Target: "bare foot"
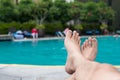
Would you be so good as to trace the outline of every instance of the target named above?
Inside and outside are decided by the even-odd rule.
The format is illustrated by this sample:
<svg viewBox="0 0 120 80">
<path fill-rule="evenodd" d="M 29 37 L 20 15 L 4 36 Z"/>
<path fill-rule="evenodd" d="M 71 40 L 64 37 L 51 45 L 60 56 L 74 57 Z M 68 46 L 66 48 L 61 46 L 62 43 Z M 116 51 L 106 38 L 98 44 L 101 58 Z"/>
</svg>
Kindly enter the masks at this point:
<svg viewBox="0 0 120 80">
<path fill-rule="evenodd" d="M 64 43 L 68 53 L 67 62 L 66 63 L 65 69 L 67 73 L 71 74 L 74 73 L 76 65 L 77 66 L 77 63 L 75 62 L 76 59 L 80 59 L 75 57 L 79 57 L 79 56 L 82 56 L 80 55 L 81 53 L 79 44 L 80 44 L 80 37 L 79 37 L 79 34 L 76 31 L 74 31 L 72 36 L 72 31 L 70 30 L 67 31 L 66 37 Z M 76 63 L 76 64 L 75 63 Z M 78 64 L 79 64 L 79 63 Z"/>
<path fill-rule="evenodd" d="M 81 53 L 79 43 L 80 43 L 80 39 L 79 34 L 75 31 L 73 31 L 73 35 L 72 36 L 72 31 L 70 30 L 68 31 L 67 32 L 66 37 L 64 42 L 65 44 L 66 50 L 67 48 L 68 53 L 71 53 L 71 54 L 74 53 Z M 70 54 L 68 54 L 68 55 L 69 55 Z"/>
<path fill-rule="evenodd" d="M 68 55 L 66 64 L 65 69 L 67 73 L 72 74 L 75 72 L 74 63 L 73 59 L 76 57 L 77 57 L 76 54 L 77 52 L 77 56 L 79 54 L 81 54 L 80 47 L 80 39 L 79 34 L 75 31 L 74 31 L 72 36 L 72 31 L 69 30 L 66 35 L 65 41 L 65 45 L 68 52 Z M 83 45 L 82 46 L 82 54 L 86 59 L 90 60 L 94 60 L 96 56 L 97 50 L 97 42 L 95 38 L 92 39 L 90 36 L 89 39 L 85 41 Z"/>
<path fill-rule="evenodd" d="M 85 41 L 82 46 L 82 53 L 85 58 L 92 61 L 96 58 L 97 50 L 97 40 L 94 38 L 89 37 L 88 40 Z"/>
</svg>

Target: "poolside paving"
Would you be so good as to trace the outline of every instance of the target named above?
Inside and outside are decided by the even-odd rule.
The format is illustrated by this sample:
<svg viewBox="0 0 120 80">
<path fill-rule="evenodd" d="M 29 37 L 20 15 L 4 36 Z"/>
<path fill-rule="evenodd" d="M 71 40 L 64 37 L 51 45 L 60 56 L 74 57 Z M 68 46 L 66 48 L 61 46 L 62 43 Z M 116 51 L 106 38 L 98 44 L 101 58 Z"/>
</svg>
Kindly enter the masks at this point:
<svg viewBox="0 0 120 80">
<path fill-rule="evenodd" d="M 65 66 L 33 66 L 27 65 L 29 66 L 25 65 L 0 65 L 0 80 L 64 80 L 68 78 L 70 76 L 65 72 L 64 67 Z M 120 72 L 120 69 L 119 70 Z"/>
<path fill-rule="evenodd" d="M 64 67 L 59 66 L 59 67 L 57 66 L 53 67 L 49 67 L 45 66 L 44 68 L 44 66 L 40 67 L 28 66 L 15 66 L 9 65 L 11 66 L 8 65 L 0 67 L 0 80 L 65 80 L 69 75 L 65 72 Z"/>
</svg>

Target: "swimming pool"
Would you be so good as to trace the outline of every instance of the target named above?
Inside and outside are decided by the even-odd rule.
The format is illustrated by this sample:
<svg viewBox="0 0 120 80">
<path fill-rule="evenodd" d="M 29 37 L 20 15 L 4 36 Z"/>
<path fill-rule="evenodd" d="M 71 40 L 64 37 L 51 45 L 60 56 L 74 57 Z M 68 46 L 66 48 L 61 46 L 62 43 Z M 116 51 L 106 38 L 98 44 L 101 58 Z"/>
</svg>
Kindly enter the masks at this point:
<svg viewBox="0 0 120 80">
<path fill-rule="evenodd" d="M 64 45 L 63 39 L 58 39 L 54 40 L 41 40 L 36 42 L 28 41 L 21 41 L 17 42 L 11 41 L 0 42 L 0 64 L 23 64 L 40 65 L 64 65 L 66 60 L 66 55 L 67 57 L 66 51 Z M 100 37 L 96 38 L 98 39 L 99 46 L 98 44 L 98 54 L 96 60 L 97 61 L 103 63 L 109 63 L 115 65 L 120 65 L 120 38 L 117 38 L 117 39 L 111 36 L 107 36 L 105 37 Z M 86 38 L 82 38 L 82 43 L 85 39 Z"/>
</svg>

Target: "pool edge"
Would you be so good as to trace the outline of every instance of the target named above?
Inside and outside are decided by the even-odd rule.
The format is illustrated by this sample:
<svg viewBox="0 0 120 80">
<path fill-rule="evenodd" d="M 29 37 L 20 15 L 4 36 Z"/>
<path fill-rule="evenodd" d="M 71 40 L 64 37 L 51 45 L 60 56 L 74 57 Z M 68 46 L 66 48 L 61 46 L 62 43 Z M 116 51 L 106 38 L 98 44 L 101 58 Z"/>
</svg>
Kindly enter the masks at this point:
<svg viewBox="0 0 120 80">
<path fill-rule="evenodd" d="M 66 66 L 62 65 L 33 65 L 21 64 L 0 64 L 0 66 L 17 66 L 26 67 L 30 67 L 43 68 L 64 68 Z M 112 65 L 116 68 L 120 68 L 120 65 Z"/>
<path fill-rule="evenodd" d="M 36 68 L 34 67 L 39 68 L 63 68 L 65 66 L 63 65 L 53 65 L 55 66 L 51 65 L 34 65 L 22 64 L 0 64 L 0 66 L 14 66 L 15 68 L 15 66 L 28 67 L 32 67 Z"/>
<path fill-rule="evenodd" d="M 41 41 L 39 40 L 53 40 L 60 39 L 64 39 L 66 37 L 41 37 L 35 40 Z M 33 41 L 33 39 L 31 38 L 25 38 L 23 39 L 13 39 L 14 42 L 25 41 Z M 95 35 L 95 37 L 103 37 L 112 36 L 114 35 Z M 84 36 L 81 36 L 81 38 L 88 38 L 90 36 L 88 35 Z M 94 36 L 93 34 L 92 36 Z"/>
</svg>

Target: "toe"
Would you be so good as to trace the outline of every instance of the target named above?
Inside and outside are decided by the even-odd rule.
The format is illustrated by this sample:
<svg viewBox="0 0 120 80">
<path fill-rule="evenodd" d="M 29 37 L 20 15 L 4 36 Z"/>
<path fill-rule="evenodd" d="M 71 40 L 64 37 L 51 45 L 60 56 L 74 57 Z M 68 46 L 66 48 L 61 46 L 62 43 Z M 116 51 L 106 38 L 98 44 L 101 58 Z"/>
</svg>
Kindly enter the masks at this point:
<svg viewBox="0 0 120 80">
<path fill-rule="evenodd" d="M 93 38 L 92 37 L 88 37 L 89 40 Z"/>
<path fill-rule="evenodd" d="M 93 38 L 92 41 L 92 46 L 95 47 L 97 46 L 97 42 L 96 38 Z"/>
<path fill-rule="evenodd" d="M 79 36 L 77 41 L 80 46 L 81 42 L 81 41 Z"/>
<path fill-rule="evenodd" d="M 88 46 L 91 47 L 92 47 L 92 37 L 89 37 L 88 40 Z"/>
<path fill-rule="evenodd" d="M 80 34 L 76 32 L 75 39 L 78 40 L 79 35 Z"/>
<path fill-rule="evenodd" d="M 89 40 L 86 40 L 86 46 L 88 49 L 89 45 Z"/>
<path fill-rule="evenodd" d="M 86 38 L 85 44 L 85 48 L 89 47 L 88 46 L 88 40 Z"/>
<path fill-rule="evenodd" d="M 77 43 L 79 47 L 81 43 L 80 38 L 79 36 L 77 42 Z"/>
<path fill-rule="evenodd" d="M 85 41 L 83 44 L 83 49 L 85 49 Z"/>
<path fill-rule="evenodd" d="M 66 38 L 71 38 L 72 36 L 72 31 L 70 30 L 68 30 L 66 34 Z"/>
<path fill-rule="evenodd" d="M 84 45 L 83 44 L 81 48 L 83 52 L 84 49 Z"/>
<path fill-rule="evenodd" d="M 80 39 L 79 37 L 79 33 L 76 33 L 76 34 L 75 38 L 78 43 Z"/>
<path fill-rule="evenodd" d="M 75 40 L 77 33 L 76 31 L 73 31 L 73 34 L 72 39 Z"/>
</svg>

